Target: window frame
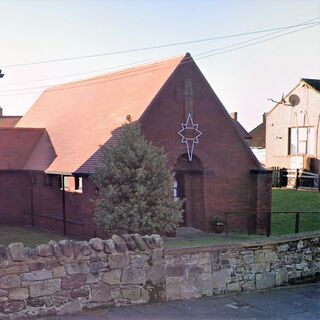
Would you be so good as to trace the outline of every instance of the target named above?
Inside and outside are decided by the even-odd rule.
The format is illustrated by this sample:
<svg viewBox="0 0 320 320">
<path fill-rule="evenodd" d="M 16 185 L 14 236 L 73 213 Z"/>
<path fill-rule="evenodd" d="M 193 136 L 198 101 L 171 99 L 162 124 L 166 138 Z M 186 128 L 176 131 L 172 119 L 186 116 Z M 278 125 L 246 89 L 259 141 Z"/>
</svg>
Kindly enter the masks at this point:
<svg viewBox="0 0 320 320">
<path fill-rule="evenodd" d="M 74 177 L 75 187 L 75 192 L 79 193 L 83 193 L 83 178 L 80 176 L 76 176 Z"/>
<path fill-rule="evenodd" d="M 314 144 L 316 140 L 314 134 L 315 136 L 315 131 L 314 126 L 297 126 L 295 127 L 291 127 L 290 126 L 288 136 L 289 134 L 288 145 L 288 155 L 293 156 L 302 156 L 306 155 L 311 156 L 315 155 L 315 144 L 312 149 L 310 146 L 310 141 L 313 141 Z M 292 135 L 293 130 L 296 130 L 296 139 L 295 144 L 292 143 L 293 139 L 292 138 L 293 133 Z M 304 145 L 305 152 L 301 152 L 301 144 L 305 144 Z M 303 137 L 304 135 L 302 132 L 303 129 L 306 129 L 305 138 Z M 296 150 L 296 152 L 292 152 L 292 146 L 294 146 Z M 311 148 L 313 151 L 313 153 L 310 153 Z M 312 139 L 310 139 L 311 135 L 313 135 Z"/>
</svg>

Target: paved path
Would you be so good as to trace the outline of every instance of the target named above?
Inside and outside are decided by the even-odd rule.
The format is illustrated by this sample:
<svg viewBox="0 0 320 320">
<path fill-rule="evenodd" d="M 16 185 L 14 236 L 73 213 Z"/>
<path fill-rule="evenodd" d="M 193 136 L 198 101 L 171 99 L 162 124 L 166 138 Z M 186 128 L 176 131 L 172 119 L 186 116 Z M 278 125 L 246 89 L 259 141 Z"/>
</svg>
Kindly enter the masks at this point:
<svg viewBox="0 0 320 320">
<path fill-rule="evenodd" d="M 51 318 L 51 320 L 154 320 L 173 320 L 180 319 L 184 320 L 235 319 L 259 319 L 286 320 L 305 319 L 307 320 L 320 319 L 320 283 L 306 286 L 276 289 L 264 292 L 243 293 L 224 297 L 209 297 L 196 300 L 180 301 L 160 304 L 142 305 L 130 307 L 113 308 L 88 312 L 76 315 Z"/>
</svg>

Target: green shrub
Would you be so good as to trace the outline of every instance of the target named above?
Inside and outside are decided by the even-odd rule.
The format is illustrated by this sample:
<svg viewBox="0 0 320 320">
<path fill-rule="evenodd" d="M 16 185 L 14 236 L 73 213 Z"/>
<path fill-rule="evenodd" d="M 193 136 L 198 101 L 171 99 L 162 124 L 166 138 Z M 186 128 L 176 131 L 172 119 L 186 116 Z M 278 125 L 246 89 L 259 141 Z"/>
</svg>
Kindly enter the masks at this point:
<svg viewBox="0 0 320 320">
<path fill-rule="evenodd" d="M 173 188 L 174 178 L 167 166 L 165 155 L 163 151 L 145 140 L 141 133 L 140 128 L 137 124 L 131 123 L 123 126 L 116 143 L 112 146 L 104 147 L 102 157 L 92 177 L 94 183 L 100 192 L 95 204 L 95 221 L 98 227 L 102 228 L 109 234 L 137 233 L 144 234 L 172 232 L 182 220 L 181 213 L 182 202 L 173 200 Z"/>
</svg>

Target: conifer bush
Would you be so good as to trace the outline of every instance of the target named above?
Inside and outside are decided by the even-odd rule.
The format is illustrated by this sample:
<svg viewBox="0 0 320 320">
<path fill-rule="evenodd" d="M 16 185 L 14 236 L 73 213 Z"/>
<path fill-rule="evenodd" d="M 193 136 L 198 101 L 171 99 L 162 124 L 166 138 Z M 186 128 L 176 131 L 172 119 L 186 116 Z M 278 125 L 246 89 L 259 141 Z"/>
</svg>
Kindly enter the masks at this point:
<svg viewBox="0 0 320 320">
<path fill-rule="evenodd" d="M 95 221 L 98 227 L 103 229 L 109 234 L 137 233 L 144 234 L 158 233 L 162 234 L 174 231 L 182 220 L 181 212 L 182 202 L 173 200 L 173 190 L 174 178 L 167 166 L 165 155 L 163 151 L 145 140 L 137 123 L 130 123 L 123 126 L 117 141 L 114 145 L 103 148 L 102 156 L 92 177 L 94 183 L 100 192 L 95 202 Z"/>
</svg>

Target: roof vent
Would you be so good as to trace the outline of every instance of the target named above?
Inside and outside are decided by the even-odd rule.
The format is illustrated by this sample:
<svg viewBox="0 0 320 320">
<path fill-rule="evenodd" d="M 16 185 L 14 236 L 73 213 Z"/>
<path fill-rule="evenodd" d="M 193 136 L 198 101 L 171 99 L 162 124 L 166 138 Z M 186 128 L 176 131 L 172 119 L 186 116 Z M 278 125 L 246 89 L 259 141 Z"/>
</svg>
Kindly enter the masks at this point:
<svg viewBox="0 0 320 320">
<path fill-rule="evenodd" d="M 231 112 L 230 115 L 231 118 L 236 121 L 238 120 L 238 113 L 236 112 Z"/>
</svg>

